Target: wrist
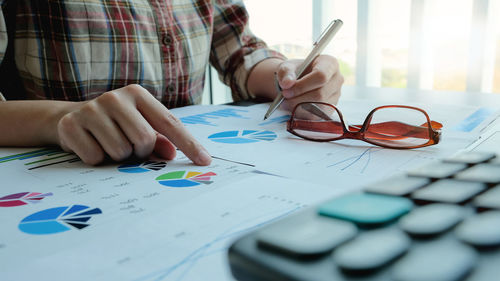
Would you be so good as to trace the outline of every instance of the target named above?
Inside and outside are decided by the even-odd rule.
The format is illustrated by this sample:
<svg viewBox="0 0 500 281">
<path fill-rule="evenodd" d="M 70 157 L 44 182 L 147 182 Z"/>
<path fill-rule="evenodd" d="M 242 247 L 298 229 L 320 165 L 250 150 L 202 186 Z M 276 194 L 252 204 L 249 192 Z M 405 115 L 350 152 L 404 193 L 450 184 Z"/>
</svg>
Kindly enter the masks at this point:
<svg viewBox="0 0 500 281">
<path fill-rule="evenodd" d="M 0 133 L 0 146 L 38 146 L 59 144 L 57 133 L 57 126 L 59 121 L 64 115 L 73 110 L 80 103 L 60 101 L 40 100 L 16 101 L 10 101 L 0 102 Z"/>
<path fill-rule="evenodd" d="M 77 110 L 83 104 L 87 102 L 54 101 L 44 101 L 51 104 L 46 105 L 51 108 L 47 112 L 44 122 L 46 122 L 46 127 L 47 129 L 42 132 L 41 137 L 42 142 L 48 144 L 52 144 L 61 145 L 59 136 L 58 131 L 58 125 L 60 120 L 67 114 Z"/>
<path fill-rule="evenodd" d="M 250 93 L 255 96 L 262 97 L 270 99 L 274 99 L 277 94 L 274 84 L 274 73 L 278 71 L 279 67 L 284 60 L 277 58 L 269 58 L 258 63 L 253 69 L 250 73 L 247 83 L 247 88 Z"/>
</svg>

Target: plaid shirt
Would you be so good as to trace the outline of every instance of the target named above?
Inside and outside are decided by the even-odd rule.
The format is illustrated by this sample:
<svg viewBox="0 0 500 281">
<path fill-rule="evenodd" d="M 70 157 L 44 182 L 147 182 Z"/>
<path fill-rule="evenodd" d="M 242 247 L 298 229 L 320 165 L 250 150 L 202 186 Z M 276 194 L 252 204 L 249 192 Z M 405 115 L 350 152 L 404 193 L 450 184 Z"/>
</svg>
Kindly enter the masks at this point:
<svg viewBox="0 0 500 281">
<path fill-rule="evenodd" d="M 48 1 L 30 0 L 0 0 L 2 7 L 0 14 L 0 59 L 4 74 L 0 78 L 0 85 L 11 85 L 13 74 L 17 72 L 25 92 L 22 97 L 18 87 L 14 93 L 2 89 L 7 98 L 46 99 L 80 101 L 94 98 L 105 92 L 134 83 L 141 85 L 168 107 L 174 107 L 200 103 L 202 94 L 206 67 L 209 61 L 218 71 L 220 79 L 232 88 L 234 99 L 245 99 L 249 97 L 246 85 L 249 72 L 255 64 L 269 57 L 284 58 L 280 54 L 269 50 L 263 42 L 252 34 L 248 27 L 248 15 L 243 3 L 229 0 L 55 0 Z"/>
</svg>

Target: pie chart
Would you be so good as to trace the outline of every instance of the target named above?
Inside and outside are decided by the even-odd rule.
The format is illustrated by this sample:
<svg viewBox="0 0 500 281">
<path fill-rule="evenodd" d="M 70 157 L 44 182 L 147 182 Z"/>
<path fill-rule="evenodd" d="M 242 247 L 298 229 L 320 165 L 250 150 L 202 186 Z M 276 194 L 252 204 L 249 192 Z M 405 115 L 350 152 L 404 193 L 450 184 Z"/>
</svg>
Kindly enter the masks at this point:
<svg viewBox="0 0 500 281">
<path fill-rule="evenodd" d="M 88 222 L 93 216 L 102 213 L 101 209 L 97 208 L 92 208 L 82 205 L 71 205 L 73 206 L 68 206 L 52 208 L 37 212 L 26 217 L 20 222 L 18 228 L 25 233 L 38 235 L 51 234 L 67 231 L 73 229 L 82 229 L 90 225 Z"/>
<path fill-rule="evenodd" d="M 31 203 L 37 203 L 41 201 L 43 199 L 48 196 L 52 196 L 54 194 L 50 193 L 43 193 L 45 194 L 34 192 L 20 192 L 22 193 L 17 193 L 5 196 L 0 198 L 0 207 L 13 207 L 25 205 Z"/>
<path fill-rule="evenodd" d="M 164 186 L 180 188 L 185 187 L 189 187 L 198 186 L 202 184 L 210 184 L 214 181 L 211 181 L 211 177 L 216 175 L 215 173 L 211 172 L 204 173 L 200 172 L 188 171 L 173 171 L 175 172 L 170 172 L 162 175 L 156 178 L 157 181 Z"/>
<path fill-rule="evenodd" d="M 209 136 L 208 139 L 215 142 L 235 144 L 253 143 L 263 141 L 272 141 L 278 137 L 274 132 L 270 131 L 246 130 L 242 130 L 238 131 L 227 131 L 214 134 Z"/>
<path fill-rule="evenodd" d="M 226 131 L 210 135 L 208 138 L 209 139 L 215 142 L 221 143 L 234 144 L 239 144 L 254 143 L 264 141 L 271 141 L 277 138 L 276 133 L 266 130 L 235 130 L 233 131 Z"/>
<path fill-rule="evenodd" d="M 145 161 L 147 162 L 132 164 L 125 164 L 118 167 L 118 171 L 125 173 L 142 173 L 152 171 L 157 171 L 163 169 L 167 164 L 166 162 L 152 161 Z"/>
</svg>

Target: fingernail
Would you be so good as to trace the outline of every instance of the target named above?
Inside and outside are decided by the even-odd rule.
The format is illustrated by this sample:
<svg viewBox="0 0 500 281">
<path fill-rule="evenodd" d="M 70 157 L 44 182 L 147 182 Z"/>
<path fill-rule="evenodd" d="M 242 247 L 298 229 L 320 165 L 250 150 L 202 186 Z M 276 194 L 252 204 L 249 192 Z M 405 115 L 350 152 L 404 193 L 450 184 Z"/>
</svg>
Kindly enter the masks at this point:
<svg viewBox="0 0 500 281">
<path fill-rule="evenodd" d="M 212 158 L 209 154 L 205 149 L 202 149 L 199 153 L 196 159 L 196 164 L 199 165 L 205 166 L 210 164 L 212 160 Z"/>
<path fill-rule="evenodd" d="M 291 81 L 295 80 L 295 75 L 293 74 L 289 74 L 284 78 L 290 80 Z"/>
<path fill-rule="evenodd" d="M 285 98 L 291 98 L 295 95 L 294 94 L 293 90 L 285 89 L 287 90 L 283 90 L 282 93 Z"/>
</svg>

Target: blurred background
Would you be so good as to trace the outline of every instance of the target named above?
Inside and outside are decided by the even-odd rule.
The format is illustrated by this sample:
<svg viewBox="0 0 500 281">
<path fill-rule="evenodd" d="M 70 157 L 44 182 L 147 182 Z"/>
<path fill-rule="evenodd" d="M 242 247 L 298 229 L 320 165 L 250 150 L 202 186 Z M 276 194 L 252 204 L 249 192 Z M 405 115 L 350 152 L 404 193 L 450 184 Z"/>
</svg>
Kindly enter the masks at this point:
<svg viewBox="0 0 500 281">
<path fill-rule="evenodd" d="M 338 18 L 343 20 L 344 25 L 324 53 L 338 57 L 346 85 L 423 89 L 429 89 L 441 91 L 460 91 L 500 93 L 500 0 L 243 0 L 250 14 L 250 27 L 255 34 L 266 41 L 270 47 L 283 53 L 289 58 L 304 58 L 312 48 L 312 44 L 332 20 Z M 230 100 L 230 92 L 218 81 L 216 73 L 212 71 L 212 86 L 214 93 L 212 103 L 222 103 Z M 219 95 L 222 90 L 226 95 Z"/>
</svg>

